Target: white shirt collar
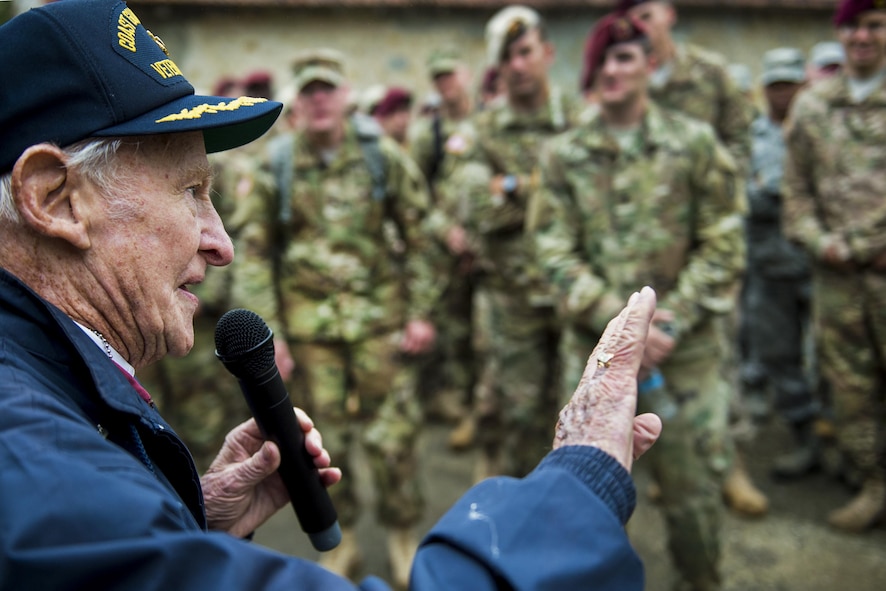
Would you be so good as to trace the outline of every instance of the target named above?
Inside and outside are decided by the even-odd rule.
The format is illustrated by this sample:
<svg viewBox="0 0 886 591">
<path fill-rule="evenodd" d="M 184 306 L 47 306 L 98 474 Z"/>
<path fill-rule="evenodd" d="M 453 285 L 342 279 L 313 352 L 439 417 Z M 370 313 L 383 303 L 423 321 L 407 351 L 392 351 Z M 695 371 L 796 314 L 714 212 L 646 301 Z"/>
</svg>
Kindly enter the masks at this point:
<svg viewBox="0 0 886 591">
<path fill-rule="evenodd" d="M 126 371 L 131 376 L 135 375 L 134 367 L 129 363 L 108 343 L 101 338 L 97 333 L 78 322 L 74 321 L 93 342 L 101 349 L 104 354 L 110 353 L 110 358 Z"/>
</svg>

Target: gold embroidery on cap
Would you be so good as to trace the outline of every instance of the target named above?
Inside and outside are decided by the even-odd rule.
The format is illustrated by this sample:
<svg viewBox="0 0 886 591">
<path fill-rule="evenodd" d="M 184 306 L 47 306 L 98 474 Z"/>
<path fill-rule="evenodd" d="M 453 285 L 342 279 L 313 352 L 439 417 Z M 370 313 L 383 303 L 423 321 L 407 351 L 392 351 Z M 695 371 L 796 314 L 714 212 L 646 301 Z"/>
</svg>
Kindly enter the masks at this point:
<svg viewBox="0 0 886 591">
<path fill-rule="evenodd" d="M 268 99 L 243 96 L 228 102 L 220 102 L 216 104 L 201 104 L 189 109 L 184 109 L 177 113 L 173 113 L 154 122 L 158 123 L 173 122 L 185 120 L 199 119 L 205 114 L 213 114 L 226 111 L 234 111 L 242 107 L 249 107 L 264 102 Z"/>
<path fill-rule="evenodd" d="M 131 9 L 125 8 L 120 14 L 118 18 L 117 34 L 118 38 L 118 44 L 122 47 L 134 53 L 136 52 L 135 31 L 140 22 L 138 18 Z"/>
<path fill-rule="evenodd" d="M 183 74 L 175 63 L 170 59 L 165 59 L 151 64 L 151 66 L 159 75 L 165 79 L 171 78 L 175 76 L 182 76 Z"/>
<path fill-rule="evenodd" d="M 151 31 L 146 29 L 147 34 L 156 42 L 161 49 L 165 55 L 170 56 L 168 49 L 160 38 L 152 33 Z"/>
</svg>

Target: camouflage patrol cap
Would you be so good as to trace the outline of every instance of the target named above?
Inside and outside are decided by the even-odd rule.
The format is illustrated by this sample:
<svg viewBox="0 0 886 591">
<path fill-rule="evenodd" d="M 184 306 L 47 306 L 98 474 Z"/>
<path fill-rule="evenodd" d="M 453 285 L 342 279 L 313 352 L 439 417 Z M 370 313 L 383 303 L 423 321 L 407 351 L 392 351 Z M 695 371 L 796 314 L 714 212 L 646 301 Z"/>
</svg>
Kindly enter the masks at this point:
<svg viewBox="0 0 886 591">
<path fill-rule="evenodd" d="M 490 65 L 498 65 L 504 58 L 509 45 L 528 31 L 538 27 L 541 23 L 541 17 L 534 9 L 521 5 L 510 5 L 497 12 L 487 23 L 485 31 L 485 37 L 487 49 L 487 60 Z"/>
<path fill-rule="evenodd" d="M 835 65 L 841 65 L 845 63 L 845 52 L 842 45 L 839 42 L 833 41 L 818 42 L 810 51 L 809 62 L 819 68 Z"/>
<path fill-rule="evenodd" d="M 445 47 L 436 49 L 431 53 L 427 60 L 427 67 L 430 77 L 434 78 L 439 75 L 446 74 L 455 71 L 459 64 L 463 62 L 460 52 L 455 47 Z"/>
<path fill-rule="evenodd" d="M 296 89 L 300 91 L 311 82 L 316 81 L 325 82 L 335 87 L 341 86 L 345 82 L 344 67 L 345 59 L 343 54 L 335 50 L 323 48 L 308 51 L 298 56 L 293 63 L 292 68 Z"/>
<path fill-rule="evenodd" d="M 580 90 L 585 91 L 592 87 L 595 75 L 603 63 L 607 50 L 611 47 L 623 43 L 643 41 L 647 38 L 646 28 L 639 20 L 622 11 L 617 11 L 608 14 L 599 20 L 592 29 L 589 34 L 585 45 L 583 65 L 580 81 Z"/>
<path fill-rule="evenodd" d="M 740 63 L 730 63 L 726 69 L 728 75 L 738 89 L 743 92 L 749 92 L 753 86 L 751 70 L 747 65 Z"/>
<path fill-rule="evenodd" d="M 763 71 L 761 77 L 761 83 L 764 87 L 777 82 L 803 83 L 806 79 L 805 60 L 803 52 L 797 48 L 783 47 L 767 51 L 763 57 Z"/>
<path fill-rule="evenodd" d="M 852 23 L 857 19 L 859 15 L 865 12 L 875 10 L 886 10 L 886 0 L 842 0 L 837 7 L 833 20 L 835 26 L 838 27 Z"/>
<path fill-rule="evenodd" d="M 387 89 L 385 85 L 381 84 L 374 84 L 365 90 L 357 96 L 357 106 L 359 111 L 368 115 L 371 115 L 385 96 Z"/>
</svg>

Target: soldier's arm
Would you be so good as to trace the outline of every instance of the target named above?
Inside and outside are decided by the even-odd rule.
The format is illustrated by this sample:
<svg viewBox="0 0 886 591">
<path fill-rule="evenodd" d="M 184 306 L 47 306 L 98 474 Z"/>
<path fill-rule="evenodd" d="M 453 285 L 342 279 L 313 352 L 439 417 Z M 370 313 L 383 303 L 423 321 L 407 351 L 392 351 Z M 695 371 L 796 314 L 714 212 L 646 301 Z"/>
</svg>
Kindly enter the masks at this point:
<svg viewBox="0 0 886 591">
<path fill-rule="evenodd" d="M 434 272 L 433 261 L 440 260 L 440 247 L 433 238 L 441 236 L 442 230 L 439 226 L 446 223 L 445 217 L 431 214 L 429 193 L 423 176 L 415 163 L 398 148 L 383 140 L 382 145 L 387 166 L 388 202 L 386 209 L 399 230 L 405 246 L 404 261 L 409 302 L 407 315 L 409 320 L 428 320 L 447 283 L 447 278 Z"/>
<path fill-rule="evenodd" d="M 817 259 L 826 259 L 837 253 L 848 259 L 850 253 L 848 244 L 844 237 L 835 233 L 828 232 L 822 224 L 817 214 L 818 189 L 815 182 L 818 177 L 814 168 L 815 164 L 816 142 L 824 141 L 816 135 L 815 129 L 817 124 L 814 106 L 801 94 L 795 102 L 791 115 L 785 125 L 786 154 L 784 170 L 783 199 L 783 221 L 785 236 L 799 243 Z"/>
<path fill-rule="evenodd" d="M 741 194 L 744 184 L 740 182 L 736 165 L 728 152 L 714 137 L 706 126 L 693 141 L 694 166 L 692 183 L 693 217 L 692 237 L 694 244 L 686 264 L 678 276 L 676 286 L 659 302 L 659 308 L 672 311 L 675 316 L 672 327 L 676 339 L 690 331 L 700 322 L 711 315 L 728 313 L 734 306 L 736 289 L 745 265 L 745 245 Z"/>
<path fill-rule="evenodd" d="M 244 198 L 239 200 L 229 223 L 230 231 L 234 239 L 235 257 L 231 266 L 232 280 L 231 299 L 232 305 L 247 308 L 262 316 L 277 335 L 282 336 L 283 325 L 275 293 L 272 268 L 272 257 L 275 248 L 283 248 L 275 239 L 275 228 L 277 209 L 276 190 L 273 175 L 264 168 L 257 167 L 250 182 L 250 193 Z"/>
<path fill-rule="evenodd" d="M 558 300 L 558 312 L 565 320 L 601 334 L 610 318 L 618 311 L 621 299 L 599 275 L 595 274 L 582 253 L 581 241 L 582 229 L 581 222 L 575 214 L 574 195 L 563 174 L 560 160 L 556 154 L 556 139 L 545 147 L 541 164 L 541 188 L 532 195 L 529 210 L 531 214 L 527 224 L 527 231 L 534 235 L 536 255 L 549 280 L 555 288 Z"/>
<path fill-rule="evenodd" d="M 733 158 L 739 173 L 743 178 L 750 169 L 751 151 L 751 136 L 750 131 L 752 110 L 748 100 L 731 80 L 725 70 L 720 70 L 723 92 L 719 118 L 716 124 L 716 131 L 721 141 L 725 146 Z"/>
</svg>

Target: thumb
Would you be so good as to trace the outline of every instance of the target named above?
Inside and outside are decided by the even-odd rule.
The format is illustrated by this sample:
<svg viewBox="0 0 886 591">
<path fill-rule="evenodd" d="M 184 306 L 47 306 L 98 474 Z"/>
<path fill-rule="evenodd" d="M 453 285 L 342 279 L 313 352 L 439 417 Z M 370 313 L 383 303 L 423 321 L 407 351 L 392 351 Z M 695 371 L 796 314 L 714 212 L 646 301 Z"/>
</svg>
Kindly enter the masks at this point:
<svg viewBox="0 0 886 591">
<path fill-rule="evenodd" d="M 262 481 L 271 475 L 279 468 L 281 459 L 280 453 L 278 447 L 272 441 L 266 441 L 256 453 L 251 456 L 242 463 L 239 472 L 243 481 L 254 484 Z"/>
<path fill-rule="evenodd" d="M 657 415 L 650 413 L 645 413 L 635 417 L 633 427 L 633 459 L 636 460 L 649 450 L 661 434 L 663 428 L 661 419 Z"/>
</svg>

